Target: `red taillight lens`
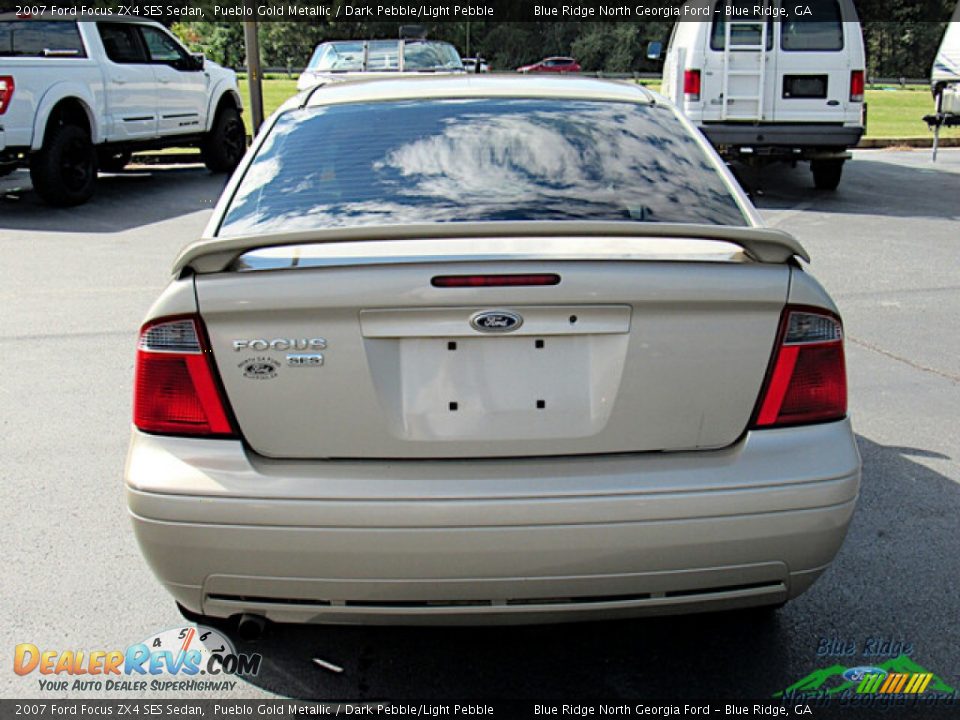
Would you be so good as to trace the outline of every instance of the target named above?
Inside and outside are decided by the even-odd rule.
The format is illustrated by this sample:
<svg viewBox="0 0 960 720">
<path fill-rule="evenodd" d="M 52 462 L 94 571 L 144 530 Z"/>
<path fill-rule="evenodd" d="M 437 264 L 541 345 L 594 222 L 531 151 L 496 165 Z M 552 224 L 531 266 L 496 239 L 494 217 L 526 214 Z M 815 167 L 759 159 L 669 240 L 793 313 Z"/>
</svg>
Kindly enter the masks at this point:
<svg viewBox="0 0 960 720">
<path fill-rule="evenodd" d="M 701 92 L 701 74 L 700 70 L 691 70 L 689 69 L 684 71 L 684 91 L 685 99 L 691 101 L 699 101 Z"/>
<path fill-rule="evenodd" d="M 830 421 L 843 418 L 846 414 L 847 394 L 842 325 L 836 317 L 815 310 L 788 308 L 784 316 L 772 368 L 763 391 L 754 427 L 768 427 Z"/>
<path fill-rule="evenodd" d="M 141 328 L 137 354 L 134 403 L 134 423 L 140 430 L 160 434 L 235 437 L 237 433 L 229 417 L 217 379 L 201 322 L 197 316 L 158 319 Z"/>
<path fill-rule="evenodd" d="M 852 70 L 850 78 L 850 102 L 861 102 L 864 100 L 865 80 L 865 72 L 862 70 Z"/>
<path fill-rule="evenodd" d="M 15 84 L 13 76 L 0 76 L 0 115 L 4 114 L 8 108 L 14 92 Z"/>
</svg>

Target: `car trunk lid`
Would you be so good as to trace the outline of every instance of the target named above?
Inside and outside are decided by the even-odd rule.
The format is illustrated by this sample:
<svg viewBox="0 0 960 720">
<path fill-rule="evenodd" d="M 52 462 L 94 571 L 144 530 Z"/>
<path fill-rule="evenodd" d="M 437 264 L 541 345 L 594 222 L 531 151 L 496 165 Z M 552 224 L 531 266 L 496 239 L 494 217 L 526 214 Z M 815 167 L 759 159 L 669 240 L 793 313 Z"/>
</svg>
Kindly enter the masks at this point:
<svg viewBox="0 0 960 720">
<path fill-rule="evenodd" d="M 690 236 L 686 238 L 629 237 L 522 237 L 319 243 L 255 243 L 198 253 L 183 266 L 212 268 L 196 276 L 198 302 L 224 388 L 245 440 L 258 454 L 281 458 L 451 458 L 510 457 L 683 450 L 723 447 L 736 441 L 747 427 L 763 382 L 788 289 L 791 268 L 784 262 L 755 262 L 741 244 Z M 556 284 L 436 287 L 435 277 L 557 276 Z"/>
</svg>

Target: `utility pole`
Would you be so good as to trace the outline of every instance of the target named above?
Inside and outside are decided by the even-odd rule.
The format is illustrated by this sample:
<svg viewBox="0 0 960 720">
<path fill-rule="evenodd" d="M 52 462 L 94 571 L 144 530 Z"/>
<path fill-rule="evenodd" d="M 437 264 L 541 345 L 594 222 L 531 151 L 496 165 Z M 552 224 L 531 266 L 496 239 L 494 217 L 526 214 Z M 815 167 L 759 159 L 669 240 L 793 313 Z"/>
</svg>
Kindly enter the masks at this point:
<svg viewBox="0 0 960 720">
<path fill-rule="evenodd" d="M 258 23 L 254 21 L 244 21 L 244 35 L 247 64 L 248 83 L 251 109 L 252 133 L 255 137 L 264 119 L 262 88 L 262 77 L 258 36 Z M 256 8 L 256 3 L 252 0 L 246 0 L 247 7 Z"/>
</svg>

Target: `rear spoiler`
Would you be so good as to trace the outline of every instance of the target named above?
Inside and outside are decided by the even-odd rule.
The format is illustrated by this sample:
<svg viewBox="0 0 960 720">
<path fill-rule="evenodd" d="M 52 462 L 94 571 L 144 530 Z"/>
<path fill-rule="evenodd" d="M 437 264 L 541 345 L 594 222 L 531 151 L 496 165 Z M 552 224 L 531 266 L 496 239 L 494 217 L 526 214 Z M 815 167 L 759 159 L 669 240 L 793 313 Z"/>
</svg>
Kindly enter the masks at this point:
<svg viewBox="0 0 960 720">
<path fill-rule="evenodd" d="M 447 239 L 455 241 L 494 237 L 581 237 L 585 236 L 675 238 L 720 241 L 739 245 L 751 259 L 764 263 L 785 263 L 795 256 L 809 262 L 809 257 L 802 245 L 791 235 L 783 231 L 765 228 L 711 225 L 581 221 L 507 221 L 503 222 L 462 222 L 333 228 L 292 232 L 203 239 L 186 246 L 176 259 L 173 269 L 174 276 L 180 276 L 189 271 L 201 274 L 227 271 L 239 256 L 249 251 L 262 248 L 317 243 L 433 239 Z"/>
</svg>

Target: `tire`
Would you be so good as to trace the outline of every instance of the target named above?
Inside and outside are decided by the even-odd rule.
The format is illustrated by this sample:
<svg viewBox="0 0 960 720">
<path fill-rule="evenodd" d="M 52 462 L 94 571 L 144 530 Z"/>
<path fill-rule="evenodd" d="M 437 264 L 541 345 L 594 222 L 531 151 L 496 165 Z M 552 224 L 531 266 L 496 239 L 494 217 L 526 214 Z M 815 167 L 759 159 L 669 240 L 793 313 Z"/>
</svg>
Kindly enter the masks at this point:
<svg viewBox="0 0 960 720">
<path fill-rule="evenodd" d="M 836 190 L 840 182 L 843 170 L 844 160 L 815 160 L 811 162 L 811 170 L 813 174 L 815 187 L 821 190 Z"/>
<path fill-rule="evenodd" d="M 226 618 L 215 617 L 201 614 L 188 609 L 180 603 L 176 601 L 176 607 L 183 618 L 199 626 L 214 629 L 228 635 L 233 639 L 250 640 L 255 638 L 249 636 L 245 637 L 245 631 L 241 629 L 240 622 L 242 615 L 232 615 Z M 255 633 L 256 637 L 270 624 L 265 618 L 261 618 L 262 622 L 259 627 L 259 632 Z"/>
<path fill-rule="evenodd" d="M 209 133 L 207 133 L 200 147 L 202 160 L 209 170 L 216 173 L 227 172 L 232 172 L 239 163 L 246 149 L 246 136 L 243 122 L 238 111 L 233 106 L 225 106 L 219 110 Z"/>
<path fill-rule="evenodd" d="M 75 125 L 66 124 L 55 127 L 50 131 L 42 149 L 30 157 L 30 173 L 34 188 L 43 200 L 54 206 L 72 206 L 84 203 L 93 195 L 96 181 L 97 165 L 96 153 L 88 131 Z"/>
<path fill-rule="evenodd" d="M 788 604 L 788 600 L 778 602 L 742 608 L 739 608 L 723 611 L 735 617 L 756 622 L 771 622 L 776 620 L 778 616 L 778 611 Z"/>
<path fill-rule="evenodd" d="M 181 615 L 188 621 L 201 625 L 212 626 L 217 622 L 223 622 L 218 619 L 198 613 L 192 611 L 188 609 L 180 603 L 176 601 L 176 606 Z"/>
<path fill-rule="evenodd" d="M 132 152 L 125 150 L 107 151 L 99 155 L 99 168 L 101 171 L 114 173 L 122 171 L 130 161 L 132 156 Z"/>
</svg>

